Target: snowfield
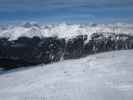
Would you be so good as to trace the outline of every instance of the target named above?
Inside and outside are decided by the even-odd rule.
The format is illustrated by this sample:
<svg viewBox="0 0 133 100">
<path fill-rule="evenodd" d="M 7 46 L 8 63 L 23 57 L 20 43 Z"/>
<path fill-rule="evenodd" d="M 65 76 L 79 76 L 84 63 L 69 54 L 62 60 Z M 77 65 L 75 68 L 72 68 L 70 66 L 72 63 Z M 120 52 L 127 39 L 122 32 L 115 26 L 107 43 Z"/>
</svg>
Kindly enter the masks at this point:
<svg viewBox="0 0 133 100">
<path fill-rule="evenodd" d="M 0 75 L 0 100 L 132 100 L 133 98 L 133 50 L 127 50 L 125 51 L 117 51 L 104 53 L 93 55 L 87 56 L 89 57 L 73 60 L 69 60 L 51 64 L 49 65 L 41 65 L 37 67 L 25 69 L 23 70 L 15 71 L 6 74 Z"/>
</svg>

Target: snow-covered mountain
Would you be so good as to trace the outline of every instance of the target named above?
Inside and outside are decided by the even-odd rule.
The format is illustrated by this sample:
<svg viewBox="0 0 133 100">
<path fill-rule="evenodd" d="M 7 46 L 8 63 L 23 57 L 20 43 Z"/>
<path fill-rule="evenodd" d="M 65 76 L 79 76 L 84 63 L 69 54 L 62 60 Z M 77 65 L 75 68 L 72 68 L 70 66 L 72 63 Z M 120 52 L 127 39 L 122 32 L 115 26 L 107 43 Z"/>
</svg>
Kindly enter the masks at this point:
<svg viewBox="0 0 133 100">
<path fill-rule="evenodd" d="M 133 96 L 133 84 L 132 80 L 133 70 L 132 66 L 133 52 L 132 50 L 122 51 L 115 51 L 114 50 L 133 49 L 133 25 L 127 24 L 90 24 L 86 25 L 74 24 L 64 24 L 44 25 L 33 23 L 23 23 L 25 24 L 14 25 L 0 26 L 0 69 L 2 73 L 6 70 L 17 68 L 17 71 L 13 70 L 8 73 L 0 75 L 0 100 L 89 100 L 132 100 Z M 106 51 L 114 51 L 110 52 L 101 54 L 93 55 L 89 55 L 99 53 Z M 55 62 L 57 63 L 48 65 L 44 65 Z M 30 68 L 22 68 L 26 66 L 30 66 Z M 76 60 L 71 60 L 75 58 L 80 58 Z M 31 68 L 33 65 L 37 67 Z M 63 60 L 68 59 L 70 60 Z"/>
<path fill-rule="evenodd" d="M 44 25 L 32 23 L 23 23 L 25 24 L 16 25 L 0 26 L 0 68 L 8 69 L 12 69 L 13 68 L 33 65 L 40 64 L 44 63 L 45 64 L 51 63 L 59 61 L 63 59 L 73 59 L 83 57 L 88 55 L 91 54 L 108 51 L 128 49 L 133 49 L 133 25 L 127 24 L 110 24 L 106 25 L 96 24 L 81 25 L 76 24 L 70 25 L 72 24 L 66 24 L 48 25 Z"/>
<path fill-rule="evenodd" d="M 119 34 L 121 33 L 133 35 L 133 25 L 131 24 L 124 24 L 120 23 L 114 24 L 86 24 L 88 25 L 82 24 L 68 24 L 64 23 L 60 24 L 51 24 L 47 25 L 32 23 L 25 23 L 21 24 L 15 25 L 0 26 L 0 37 L 6 37 L 10 39 L 8 40 L 15 40 L 19 37 L 25 36 L 28 37 L 32 37 L 36 36 L 41 37 L 52 37 L 56 36 L 60 38 L 65 38 L 67 40 L 71 38 L 73 38 L 79 35 L 87 35 L 89 40 L 90 35 L 94 33 L 114 33 Z"/>
<path fill-rule="evenodd" d="M 15 71 L 7 74 L 0 75 L 0 100 L 132 100 L 133 98 L 133 61 L 132 62 L 133 56 L 133 50 L 128 50 L 124 51 L 118 51 L 98 54 L 96 55 L 92 55 L 85 58 L 74 60 L 69 60 L 56 63 L 49 65 L 40 65 L 37 67 Z"/>
</svg>

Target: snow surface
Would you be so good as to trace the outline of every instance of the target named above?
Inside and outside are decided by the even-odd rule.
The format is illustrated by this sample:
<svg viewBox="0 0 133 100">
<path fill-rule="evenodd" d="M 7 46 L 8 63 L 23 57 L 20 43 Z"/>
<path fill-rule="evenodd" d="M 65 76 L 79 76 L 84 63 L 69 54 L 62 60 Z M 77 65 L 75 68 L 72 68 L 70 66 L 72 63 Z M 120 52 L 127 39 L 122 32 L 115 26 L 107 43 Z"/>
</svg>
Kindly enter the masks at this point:
<svg viewBox="0 0 133 100">
<path fill-rule="evenodd" d="M 133 98 L 133 60 L 132 62 L 133 56 L 133 50 L 128 50 L 126 51 L 117 51 L 104 53 L 88 56 L 89 57 L 73 60 L 69 60 L 56 63 L 48 65 L 40 65 L 37 67 L 21 70 L 1 75 L 0 76 L 0 100 L 132 100 Z"/>
<path fill-rule="evenodd" d="M 16 40 L 17 38 L 22 36 L 31 37 L 37 36 L 42 37 L 46 37 L 57 36 L 59 38 L 65 38 L 66 40 L 74 37 L 78 35 L 87 35 L 89 40 L 91 34 L 98 32 L 97 33 L 105 32 L 108 33 L 114 33 L 118 34 L 121 33 L 133 35 L 133 25 L 131 24 L 124 24 L 120 23 L 112 24 L 89 24 L 85 25 L 77 24 L 65 24 L 67 23 L 56 24 L 44 25 L 32 23 L 23 23 L 25 24 L 14 25 L 0 26 L 0 37 L 6 37 L 10 39 L 8 40 Z"/>
</svg>

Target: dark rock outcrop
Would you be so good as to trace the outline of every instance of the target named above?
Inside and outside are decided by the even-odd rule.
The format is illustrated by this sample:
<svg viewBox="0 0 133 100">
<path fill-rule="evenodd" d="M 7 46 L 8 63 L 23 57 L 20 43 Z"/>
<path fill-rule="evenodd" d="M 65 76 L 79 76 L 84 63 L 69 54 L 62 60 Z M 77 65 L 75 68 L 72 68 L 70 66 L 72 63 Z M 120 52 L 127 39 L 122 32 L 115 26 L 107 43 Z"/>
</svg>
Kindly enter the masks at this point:
<svg viewBox="0 0 133 100">
<path fill-rule="evenodd" d="M 78 58 L 82 56 L 83 56 L 84 50 L 84 43 L 87 39 L 87 35 L 80 35 L 72 39 L 68 40 L 68 41 L 65 46 L 64 57 L 64 59 Z"/>
<path fill-rule="evenodd" d="M 63 38 L 51 37 L 42 38 L 36 37 L 31 38 L 25 37 L 21 37 L 16 40 L 9 41 L 7 38 L 0 38 L 0 68 L 9 69 L 27 66 L 35 65 L 43 63 L 46 64 L 58 61 L 63 58 L 64 59 L 73 59 L 100 52 L 102 52 L 114 50 L 133 49 L 133 36 L 123 34 L 107 33 L 94 33 L 89 41 L 86 39 L 88 38 L 87 35 L 80 35 L 67 41 Z"/>
</svg>

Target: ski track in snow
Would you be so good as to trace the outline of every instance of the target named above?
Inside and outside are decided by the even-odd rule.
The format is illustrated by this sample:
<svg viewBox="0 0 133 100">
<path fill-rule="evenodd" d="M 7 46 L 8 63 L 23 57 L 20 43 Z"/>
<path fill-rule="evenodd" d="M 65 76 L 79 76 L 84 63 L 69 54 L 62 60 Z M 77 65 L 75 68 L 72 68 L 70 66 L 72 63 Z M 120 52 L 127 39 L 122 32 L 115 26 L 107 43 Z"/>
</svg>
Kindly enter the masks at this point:
<svg viewBox="0 0 133 100">
<path fill-rule="evenodd" d="M 124 51 L 117 51 L 104 53 L 93 55 L 87 56 L 89 57 L 73 60 L 68 60 L 51 64 L 49 65 L 41 65 L 37 67 L 12 72 L 6 74 L 0 75 L 0 100 L 132 100 L 133 96 L 133 61 L 132 63 L 133 55 L 133 50 L 128 50 Z"/>
</svg>

